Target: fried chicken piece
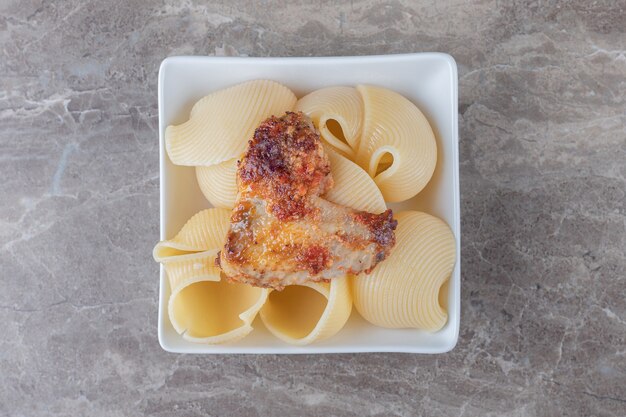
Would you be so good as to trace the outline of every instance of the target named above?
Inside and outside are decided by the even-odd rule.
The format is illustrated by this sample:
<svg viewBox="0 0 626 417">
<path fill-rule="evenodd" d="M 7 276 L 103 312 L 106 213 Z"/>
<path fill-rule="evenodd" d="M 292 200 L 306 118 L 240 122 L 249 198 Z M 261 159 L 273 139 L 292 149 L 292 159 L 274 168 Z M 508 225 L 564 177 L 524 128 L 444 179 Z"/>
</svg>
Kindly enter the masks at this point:
<svg viewBox="0 0 626 417">
<path fill-rule="evenodd" d="M 237 180 L 239 190 L 224 247 L 216 261 L 229 280 L 264 287 L 280 289 L 288 285 L 300 284 L 310 281 L 325 281 L 348 274 L 367 273 L 388 256 L 395 243 L 395 229 L 397 224 L 390 209 L 378 215 L 355 210 L 329 202 L 321 197 L 333 184 L 329 161 L 325 153 L 318 133 L 308 117 L 300 113 L 288 112 L 280 118 L 272 117 L 263 122 L 256 130 L 243 159 L 238 163 Z"/>
</svg>

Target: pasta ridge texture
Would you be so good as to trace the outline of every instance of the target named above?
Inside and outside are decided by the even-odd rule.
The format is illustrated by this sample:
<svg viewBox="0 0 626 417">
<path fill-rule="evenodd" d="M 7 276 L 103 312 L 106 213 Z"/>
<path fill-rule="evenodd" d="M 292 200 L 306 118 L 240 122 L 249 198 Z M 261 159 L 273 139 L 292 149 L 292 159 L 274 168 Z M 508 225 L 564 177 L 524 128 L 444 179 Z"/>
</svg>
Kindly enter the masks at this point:
<svg viewBox="0 0 626 417">
<path fill-rule="evenodd" d="M 371 324 L 389 328 L 415 328 L 430 331 L 440 330 L 448 320 L 446 308 L 440 302 L 456 262 L 456 241 L 448 225 L 432 215 L 415 211 L 397 212 L 396 244 L 388 258 L 367 275 L 339 277 L 325 283 L 313 282 L 285 287 L 281 292 L 229 281 L 215 263 L 230 226 L 231 211 L 237 199 L 237 163 L 258 125 L 272 115 L 279 116 L 290 110 L 301 111 L 309 116 L 318 129 L 329 159 L 334 185 L 322 198 L 336 204 L 371 213 L 382 213 L 387 209 L 386 202 L 400 202 L 411 198 L 421 191 L 431 179 L 437 162 L 437 146 L 434 132 L 424 114 L 408 99 L 389 89 L 368 85 L 328 87 L 316 90 L 298 99 L 289 88 L 271 80 L 253 80 L 211 93 L 195 103 L 186 122 L 165 128 L 166 153 L 174 164 L 194 167 L 199 186 L 204 196 L 215 208 L 200 211 L 190 218 L 173 238 L 158 243 L 153 250 L 154 259 L 163 265 L 171 291 L 167 309 L 172 326 L 185 340 L 204 344 L 232 343 L 250 334 L 257 314 L 270 332 L 282 341 L 295 345 L 305 345 L 331 337 L 341 330 L 348 320 L 353 306 Z"/>
<path fill-rule="evenodd" d="M 334 182 L 334 186 L 325 194 L 324 198 L 331 202 L 358 210 L 365 211 L 378 214 L 384 212 L 387 208 L 380 190 L 372 179 L 360 166 L 329 148 L 325 147 L 330 163 L 330 167 Z"/>
<path fill-rule="evenodd" d="M 450 277 L 456 261 L 456 242 L 448 225 L 440 219 L 425 213 L 414 211 L 404 211 L 395 216 L 398 221 L 396 232 L 396 247 L 388 259 L 379 265 L 370 275 L 355 277 L 352 282 L 353 296 L 355 307 L 366 320 L 378 326 L 393 328 L 416 328 L 432 331 L 440 330 L 447 322 L 447 311 L 439 304 L 439 293 L 443 285 Z"/>
<path fill-rule="evenodd" d="M 353 159 L 357 148 L 361 133 L 363 116 L 363 105 L 361 97 L 357 90 L 352 87 L 335 86 L 316 90 L 299 99 L 295 107 L 295 111 L 301 111 L 310 117 L 320 132 L 322 138 L 330 145 L 343 155 Z M 338 132 L 333 124 L 334 120 L 339 126 L 342 132 Z"/>
<path fill-rule="evenodd" d="M 208 166 L 199 166 L 195 167 L 197 180 L 201 190 L 206 199 L 215 207 L 219 207 L 233 209 L 236 199 L 238 190 L 236 180 L 237 162 L 238 158 L 234 158 L 219 164 Z"/>
<path fill-rule="evenodd" d="M 215 276 L 220 274 L 220 270 L 215 264 L 215 260 L 219 251 L 218 249 L 211 249 L 211 250 L 170 257 L 163 260 L 162 263 L 166 272 L 171 289 L 177 288 L 181 282 L 192 278 L 197 279 L 207 278 L 210 279 Z"/>
<path fill-rule="evenodd" d="M 413 103 L 398 93 L 384 88 L 360 84 L 357 88 L 363 99 L 364 107 L 364 117 L 362 133 L 356 156 L 356 162 L 367 171 L 379 187 L 386 201 L 397 202 L 406 200 L 414 196 L 424 188 L 432 176 L 437 160 L 437 148 L 433 131 L 425 116 Z M 381 167 L 386 169 L 381 172 Z"/>
<path fill-rule="evenodd" d="M 166 258 L 183 255 L 190 252 L 200 252 L 221 247 L 229 227 L 230 215 L 230 210 L 219 208 L 211 208 L 200 211 L 190 218 L 173 239 L 159 242 L 155 247 L 153 251 L 154 259 L 158 262 L 163 262 Z"/>
<path fill-rule="evenodd" d="M 335 151 L 329 146 L 324 147 L 330 161 L 331 173 L 334 180 L 334 185 L 323 197 L 329 201 L 355 209 L 380 214 L 387 209 L 381 192 L 371 177 L 358 165 Z M 216 207 L 233 208 L 238 192 L 236 182 L 237 158 L 219 164 L 207 167 L 196 167 L 196 171 L 198 182 L 203 193 L 209 202 Z"/>
<path fill-rule="evenodd" d="M 165 135 L 166 150 L 173 164 L 191 166 L 204 166 L 218 164 L 236 157 L 242 153 L 257 126 L 264 120 L 273 115 L 279 115 L 293 109 L 297 99 L 291 90 L 276 82 L 268 80 L 255 80 L 242 83 L 210 94 L 199 100 L 193 107 L 188 121 L 176 126 L 171 125 L 166 128 Z"/>
<path fill-rule="evenodd" d="M 273 291 L 265 305 L 261 309 L 260 316 L 267 329 L 274 335 L 285 342 L 296 345 L 305 345 L 331 337 L 341 330 L 349 318 L 352 308 L 352 301 L 348 276 L 332 279 L 330 283 L 308 283 L 304 285 L 287 286 L 283 291 Z M 313 295 L 311 290 L 317 292 L 317 301 Z M 292 289 L 300 292 L 290 293 Z M 310 291 L 300 291 L 308 288 Z"/>
<path fill-rule="evenodd" d="M 267 299 L 268 290 L 241 284 L 232 284 L 223 279 L 220 270 L 214 263 L 222 244 L 229 226 L 230 210 L 219 208 L 213 208 L 200 211 L 190 218 L 173 239 L 160 242 L 156 245 L 153 253 L 155 260 L 162 263 L 170 285 L 171 293 L 168 303 L 168 314 L 173 327 L 185 339 L 193 342 L 210 344 L 235 342 L 252 331 L 252 323 L 258 312 Z"/>
</svg>

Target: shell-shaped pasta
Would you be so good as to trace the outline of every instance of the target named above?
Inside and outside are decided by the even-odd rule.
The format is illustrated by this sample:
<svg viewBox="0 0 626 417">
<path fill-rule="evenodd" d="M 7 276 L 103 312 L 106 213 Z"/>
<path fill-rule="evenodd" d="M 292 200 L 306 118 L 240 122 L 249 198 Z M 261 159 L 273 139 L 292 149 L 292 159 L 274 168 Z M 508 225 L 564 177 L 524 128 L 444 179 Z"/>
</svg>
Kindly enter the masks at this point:
<svg viewBox="0 0 626 417">
<path fill-rule="evenodd" d="M 211 208 L 199 212 L 192 216 L 173 239 L 159 242 L 155 247 L 153 253 L 154 259 L 158 262 L 163 262 L 166 258 L 183 255 L 190 252 L 200 252 L 221 247 L 229 227 L 230 215 L 230 210 L 219 208 Z"/>
<path fill-rule="evenodd" d="M 175 126 L 168 126 L 165 132 L 165 143 L 168 154 L 173 164 L 190 166 L 209 165 L 217 164 L 231 159 L 243 153 L 257 126 L 264 120 L 273 115 L 280 115 L 293 108 L 297 98 L 292 91 L 277 82 L 266 80 L 255 80 L 236 85 L 210 94 L 197 102 L 193 107 L 188 122 Z"/>
<path fill-rule="evenodd" d="M 191 279 L 209 277 L 220 274 L 220 269 L 215 264 L 215 260 L 220 249 L 212 249 L 207 251 L 191 253 L 165 258 L 162 262 L 164 267 L 170 284 L 170 288 L 175 288 L 179 286 L 180 282 Z"/>
<path fill-rule="evenodd" d="M 382 195 L 376 184 L 368 174 L 359 166 L 355 163 L 326 147 L 326 151 L 330 161 L 331 167 L 331 171 L 334 181 L 334 187 L 327 192 L 324 198 L 332 202 L 358 210 L 367 211 L 373 213 L 381 213 L 386 210 L 386 205 Z"/>
<path fill-rule="evenodd" d="M 437 161 L 437 148 L 433 131 L 425 116 L 412 102 L 396 92 L 380 87 L 361 85 L 356 87 L 362 96 L 364 107 L 364 118 L 362 134 L 355 162 L 368 171 L 379 187 L 386 201 L 397 202 L 406 200 L 414 196 L 424 188 L 432 176 Z M 383 172 L 385 165 L 389 166 Z"/>
<path fill-rule="evenodd" d="M 451 275 L 455 262 L 455 239 L 448 225 L 440 219 L 425 213 L 413 211 L 405 211 L 395 216 L 398 221 L 396 232 L 396 244 L 389 257 L 375 268 L 371 274 L 353 277 L 352 288 L 355 307 L 364 318 L 375 325 L 391 328 L 416 328 L 432 331 L 440 330 L 447 322 L 447 312 L 440 304 L 439 294 Z"/>
<path fill-rule="evenodd" d="M 214 344 L 235 342 L 248 334 L 253 330 L 252 323 L 257 314 L 266 301 L 269 290 L 238 283 L 230 283 L 222 278 L 218 271 L 201 276 L 189 276 L 179 281 L 172 288 L 172 293 L 169 300 L 168 309 L 169 318 L 174 328 L 184 339 L 198 343 Z"/>
<path fill-rule="evenodd" d="M 301 111 L 309 116 L 318 128 L 323 139 L 341 153 L 354 160 L 355 154 L 354 150 L 357 149 L 362 127 L 363 111 L 363 105 L 361 97 L 355 88 L 338 86 L 319 89 L 299 99 L 294 110 Z"/>
<path fill-rule="evenodd" d="M 208 166 L 196 166 L 196 175 L 198 183 L 203 194 L 213 206 L 232 209 L 234 206 L 238 190 L 236 182 L 237 158 L 234 158 L 219 164 Z"/>
<path fill-rule="evenodd" d="M 189 219 L 173 239 L 161 242 L 154 248 L 154 258 L 162 263 L 170 283 L 171 293 L 168 305 L 169 318 L 176 331 L 189 341 L 210 344 L 235 342 L 252 331 L 252 323 L 258 312 L 267 299 L 268 290 L 243 284 L 232 284 L 222 279 L 220 269 L 215 265 L 215 261 L 229 226 L 230 210 L 218 208 L 202 210 Z"/>
<path fill-rule="evenodd" d="M 270 332 L 280 339 L 288 343 L 296 345 L 304 345 L 323 340 L 336 334 L 346 323 L 351 313 L 352 305 L 348 276 L 332 279 L 330 283 L 308 283 L 304 285 L 289 286 L 281 291 L 275 291 L 271 292 L 267 301 L 260 312 L 261 319 Z"/>
</svg>

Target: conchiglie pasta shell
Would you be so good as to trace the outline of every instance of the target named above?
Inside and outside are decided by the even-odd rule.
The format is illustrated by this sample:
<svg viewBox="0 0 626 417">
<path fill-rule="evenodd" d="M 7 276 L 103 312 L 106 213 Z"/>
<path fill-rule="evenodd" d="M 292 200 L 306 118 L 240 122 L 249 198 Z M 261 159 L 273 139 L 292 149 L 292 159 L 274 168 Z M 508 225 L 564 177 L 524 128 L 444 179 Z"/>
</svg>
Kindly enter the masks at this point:
<svg viewBox="0 0 626 417">
<path fill-rule="evenodd" d="M 325 194 L 324 198 L 337 204 L 360 210 L 378 214 L 386 211 L 386 205 L 382 195 L 376 184 L 368 174 L 359 166 L 355 163 L 326 147 L 326 151 L 330 161 L 331 167 L 331 171 L 334 182 L 334 186 Z"/>
<path fill-rule="evenodd" d="M 207 166 L 196 166 L 196 174 L 198 183 L 203 194 L 213 206 L 232 209 L 234 206 L 238 190 L 236 182 L 237 162 L 237 158 L 232 159 L 215 165 Z"/>
<path fill-rule="evenodd" d="M 266 301 L 269 290 L 238 283 L 230 283 L 221 277 L 218 269 L 214 273 L 202 276 L 190 276 L 178 281 L 172 290 L 168 305 L 168 312 L 170 320 L 175 330 L 187 340 L 193 342 L 210 344 L 231 343 L 241 339 L 253 330 L 252 323 L 258 312 Z"/>
<path fill-rule="evenodd" d="M 209 344 L 233 342 L 242 338 L 252 331 L 252 322 L 267 298 L 268 290 L 249 286 L 244 284 L 231 284 L 222 279 L 220 269 L 215 265 L 215 261 L 229 226 L 230 210 L 214 208 L 198 212 L 187 222 L 173 239 L 158 243 L 154 251 L 154 258 L 163 264 L 171 289 L 171 293 L 168 305 L 169 318 L 176 331 L 189 341 Z"/>
<path fill-rule="evenodd" d="M 180 282 L 191 279 L 211 277 L 220 274 L 220 269 L 214 264 L 220 249 L 212 249 L 207 251 L 191 253 L 165 258 L 162 262 L 170 284 L 170 288 L 175 288 L 179 286 Z"/>
<path fill-rule="evenodd" d="M 414 196 L 424 188 L 432 176 L 435 168 L 437 157 L 436 141 L 431 127 L 423 113 L 410 101 L 396 92 L 379 87 L 360 85 L 356 87 L 362 96 L 364 105 L 364 118 L 362 134 L 356 158 L 356 162 L 372 176 L 379 187 L 386 201 L 397 202 L 406 200 Z M 389 166 L 390 154 L 394 161 Z M 381 172 L 385 164 L 389 167 Z"/>
<path fill-rule="evenodd" d="M 295 107 L 295 111 L 301 111 L 309 116 L 318 128 L 323 139 L 341 153 L 353 159 L 355 155 L 354 151 L 357 147 L 361 132 L 363 115 L 363 104 L 360 95 L 354 87 L 327 87 L 315 91 L 299 99 Z M 333 128 L 335 122 L 340 126 L 341 132 Z"/>
<path fill-rule="evenodd" d="M 174 164 L 190 166 L 209 165 L 217 164 L 234 158 L 243 153 L 257 126 L 264 120 L 273 115 L 279 116 L 292 109 L 296 101 L 296 96 L 286 87 L 273 81 L 265 80 L 255 80 L 236 85 L 210 94 L 197 102 L 192 109 L 189 120 L 181 125 L 167 127 L 165 134 L 166 147 L 169 157 Z"/>
<path fill-rule="evenodd" d="M 336 334 L 346 323 L 351 313 L 352 303 L 348 277 L 333 278 L 330 283 L 308 283 L 304 285 L 287 286 L 284 290 L 271 292 L 267 301 L 260 312 L 261 319 L 270 332 L 280 339 L 288 343 L 296 345 L 305 345 L 326 339 Z"/>
<path fill-rule="evenodd" d="M 408 211 L 397 214 L 396 244 L 389 257 L 375 268 L 371 274 L 354 277 L 352 284 L 354 303 L 358 311 L 366 320 L 378 326 L 393 328 L 416 328 L 432 331 L 440 330 L 447 322 L 447 311 L 439 304 L 439 293 L 451 275 L 455 262 L 455 239 L 448 225 L 438 218 L 422 212 Z"/>
<path fill-rule="evenodd" d="M 155 247 L 153 253 L 154 259 L 158 262 L 162 262 L 169 257 L 182 255 L 192 252 L 199 252 L 222 247 L 229 225 L 231 211 L 223 208 L 211 208 L 199 212 L 189 219 L 176 236 L 172 239 L 159 242 Z"/>
</svg>

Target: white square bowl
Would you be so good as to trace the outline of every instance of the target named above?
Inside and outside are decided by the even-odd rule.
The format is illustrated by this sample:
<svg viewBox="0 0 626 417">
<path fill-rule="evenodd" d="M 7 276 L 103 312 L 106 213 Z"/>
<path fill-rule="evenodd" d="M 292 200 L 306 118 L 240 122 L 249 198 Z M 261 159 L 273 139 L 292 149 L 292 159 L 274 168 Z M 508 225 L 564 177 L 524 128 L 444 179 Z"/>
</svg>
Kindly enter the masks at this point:
<svg viewBox="0 0 626 417">
<path fill-rule="evenodd" d="M 414 198 L 402 203 L 389 205 L 395 210 L 419 210 L 435 215 L 447 222 L 455 235 L 457 260 L 448 288 L 448 322 L 440 332 L 430 333 L 413 329 L 385 329 L 370 324 L 360 317 L 355 309 L 345 327 L 335 336 L 325 341 L 303 347 L 289 345 L 271 335 L 258 318 L 254 323 L 254 331 L 240 342 L 228 345 L 205 345 L 188 342 L 176 333 L 170 322 L 167 311 L 170 288 L 162 265 L 160 272 L 160 290 L 158 328 L 159 343 L 165 351 L 184 353 L 290 353 L 379 352 L 441 353 L 452 350 L 458 339 L 460 316 L 460 211 L 457 102 L 458 83 L 456 63 L 451 56 L 439 53 L 419 53 L 399 55 L 346 57 L 280 58 L 170 57 L 162 62 L 159 73 L 160 189 L 160 236 L 161 240 L 173 237 L 188 219 L 199 210 L 210 207 L 197 185 L 194 168 L 174 165 L 168 158 L 164 143 L 164 131 L 168 125 L 182 123 L 188 119 L 190 110 L 195 102 L 210 92 L 248 80 L 269 79 L 282 83 L 293 90 L 299 97 L 313 90 L 328 86 L 370 84 L 386 87 L 402 94 L 416 104 L 429 120 L 436 136 L 438 147 L 438 162 L 433 178 L 424 190 Z"/>
</svg>

